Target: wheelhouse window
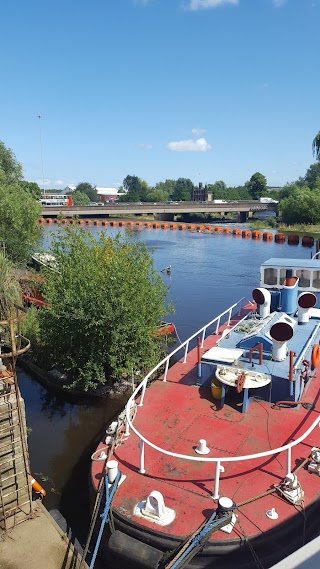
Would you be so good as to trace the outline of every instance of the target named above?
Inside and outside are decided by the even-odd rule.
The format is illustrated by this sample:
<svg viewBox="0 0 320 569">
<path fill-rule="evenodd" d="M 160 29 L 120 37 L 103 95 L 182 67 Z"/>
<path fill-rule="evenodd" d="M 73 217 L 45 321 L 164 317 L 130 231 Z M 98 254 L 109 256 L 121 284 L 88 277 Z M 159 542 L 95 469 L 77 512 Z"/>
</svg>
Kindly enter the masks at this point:
<svg viewBox="0 0 320 569">
<path fill-rule="evenodd" d="M 320 271 L 313 271 L 313 280 L 312 284 L 313 288 L 320 290 Z"/>
<path fill-rule="evenodd" d="M 263 278 L 264 284 L 274 286 L 272 285 L 277 285 L 277 275 L 278 269 L 268 267 L 264 269 Z"/>
<path fill-rule="evenodd" d="M 302 288 L 310 287 L 311 275 L 311 274 L 309 270 L 302 269 L 298 269 L 296 272 L 296 276 L 299 278 L 299 282 L 298 286 Z"/>
</svg>

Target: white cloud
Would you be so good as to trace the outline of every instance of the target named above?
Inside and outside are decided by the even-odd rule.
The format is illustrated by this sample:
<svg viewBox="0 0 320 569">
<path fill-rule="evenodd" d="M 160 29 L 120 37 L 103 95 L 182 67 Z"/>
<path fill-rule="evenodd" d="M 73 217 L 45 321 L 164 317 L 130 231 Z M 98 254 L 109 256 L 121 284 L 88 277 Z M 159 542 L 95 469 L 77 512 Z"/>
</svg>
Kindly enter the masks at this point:
<svg viewBox="0 0 320 569">
<path fill-rule="evenodd" d="M 211 145 L 207 142 L 205 138 L 200 138 L 196 140 L 191 139 L 180 141 L 170 142 L 167 144 L 167 148 L 172 151 L 177 152 L 207 152 L 212 149 Z"/>
<path fill-rule="evenodd" d="M 55 180 L 55 185 L 59 186 L 63 186 L 64 185 L 64 181 L 59 179 L 57 180 Z"/>
<path fill-rule="evenodd" d="M 193 135 L 200 136 L 206 132 L 206 130 L 204 129 L 197 128 L 193 128 L 191 132 L 192 132 Z"/>
<path fill-rule="evenodd" d="M 191 11 L 195 11 L 203 9 L 209 9 L 228 4 L 237 5 L 239 4 L 239 0 L 188 0 L 188 2 L 186 6 L 186 9 Z"/>
</svg>

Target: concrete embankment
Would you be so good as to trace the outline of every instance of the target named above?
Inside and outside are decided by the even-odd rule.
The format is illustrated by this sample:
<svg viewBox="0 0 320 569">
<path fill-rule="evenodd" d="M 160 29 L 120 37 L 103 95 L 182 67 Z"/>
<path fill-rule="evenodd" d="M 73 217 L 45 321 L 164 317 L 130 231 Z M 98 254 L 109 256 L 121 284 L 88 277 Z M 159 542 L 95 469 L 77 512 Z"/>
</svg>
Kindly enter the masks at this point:
<svg viewBox="0 0 320 569">
<path fill-rule="evenodd" d="M 0 541 L 0 569 L 38 569 L 41 567 L 47 569 L 78 569 L 81 561 L 81 556 L 74 547 L 72 541 L 62 531 L 41 503 L 39 503 L 34 511 L 34 517 L 17 525 L 4 536 Z M 82 569 L 88 569 L 87 563 L 82 563 Z"/>
</svg>

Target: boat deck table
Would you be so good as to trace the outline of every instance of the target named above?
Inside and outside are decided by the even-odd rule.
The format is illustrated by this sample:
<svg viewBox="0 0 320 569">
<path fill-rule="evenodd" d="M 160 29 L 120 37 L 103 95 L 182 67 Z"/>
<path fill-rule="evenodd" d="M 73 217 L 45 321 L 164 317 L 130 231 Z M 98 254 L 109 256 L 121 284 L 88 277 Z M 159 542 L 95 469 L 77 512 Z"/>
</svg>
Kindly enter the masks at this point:
<svg viewBox="0 0 320 569">
<path fill-rule="evenodd" d="M 229 368 L 217 367 L 215 375 L 217 379 L 221 382 L 222 391 L 221 396 L 221 408 L 225 405 L 226 388 L 229 387 L 237 388 L 237 370 L 238 372 L 238 377 L 243 371 L 246 375 L 245 382 L 243 388 L 243 400 L 242 413 L 245 413 L 247 410 L 250 402 L 249 393 L 249 389 L 255 389 L 263 387 L 267 385 L 271 382 L 271 378 L 261 374 L 253 374 L 249 372 L 245 369 L 240 369 L 238 370 Z"/>
</svg>

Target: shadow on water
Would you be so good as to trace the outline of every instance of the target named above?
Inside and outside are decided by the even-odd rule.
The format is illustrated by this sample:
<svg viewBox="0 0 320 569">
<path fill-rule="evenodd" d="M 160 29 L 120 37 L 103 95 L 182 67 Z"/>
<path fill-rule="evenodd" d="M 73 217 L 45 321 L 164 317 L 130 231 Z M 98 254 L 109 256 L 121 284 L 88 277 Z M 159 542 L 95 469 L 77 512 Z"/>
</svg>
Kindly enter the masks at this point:
<svg viewBox="0 0 320 569">
<path fill-rule="evenodd" d="M 44 500 L 45 507 L 49 510 L 59 510 L 81 543 L 85 541 L 88 529 L 90 516 L 89 505 L 88 481 L 92 454 L 101 438 L 106 427 L 123 407 L 128 397 L 123 396 L 105 400 L 67 399 L 51 394 L 24 371 L 19 370 L 18 374 L 20 391 L 25 402 L 27 424 L 29 432 L 28 441 L 31 469 L 32 473 L 45 489 L 47 494 Z"/>
</svg>

